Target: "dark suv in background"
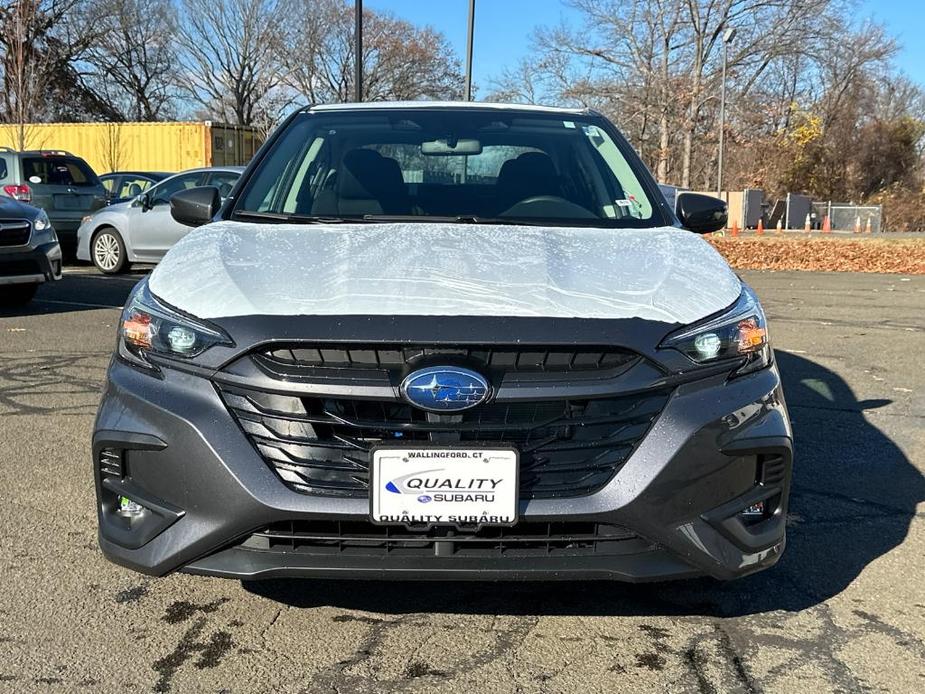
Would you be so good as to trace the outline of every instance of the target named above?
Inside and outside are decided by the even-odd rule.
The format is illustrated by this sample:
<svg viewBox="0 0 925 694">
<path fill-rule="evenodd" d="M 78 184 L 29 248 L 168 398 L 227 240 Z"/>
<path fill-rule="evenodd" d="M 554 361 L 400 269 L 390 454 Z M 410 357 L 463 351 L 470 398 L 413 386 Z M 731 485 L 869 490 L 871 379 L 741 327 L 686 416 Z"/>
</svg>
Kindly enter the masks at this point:
<svg viewBox="0 0 925 694">
<path fill-rule="evenodd" d="M 44 282 L 61 279 L 61 252 L 55 231 L 45 211 L 0 195 L 0 309 L 20 306 L 31 301 L 39 285 Z"/>
<path fill-rule="evenodd" d="M 76 233 L 83 217 L 107 203 L 107 193 L 96 173 L 83 159 L 68 152 L 59 150 L 42 150 L 16 151 L 9 148 L 0 148 L 0 193 L 19 201 L 41 208 L 46 212 L 66 251 L 72 252 L 76 245 Z"/>
</svg>

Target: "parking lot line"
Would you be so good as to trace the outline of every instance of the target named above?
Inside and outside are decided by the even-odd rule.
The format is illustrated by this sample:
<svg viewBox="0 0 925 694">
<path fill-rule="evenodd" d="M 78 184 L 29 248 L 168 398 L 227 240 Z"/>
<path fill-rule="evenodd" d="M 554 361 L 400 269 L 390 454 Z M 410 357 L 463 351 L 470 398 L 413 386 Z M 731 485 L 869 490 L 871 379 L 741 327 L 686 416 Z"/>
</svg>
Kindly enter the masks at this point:
<svg viewBox="0 0 925 694">
<path fill-rule="evenodd" d="M 84 307 L 107 309 L 121 310 L 121 307 L 112 306 L 112 305 L 101 304 L 82 302 L 67 301 L 44 299 L 34 299 L 32 303 L 47 304 L 64 305 Z"/>
</svg>

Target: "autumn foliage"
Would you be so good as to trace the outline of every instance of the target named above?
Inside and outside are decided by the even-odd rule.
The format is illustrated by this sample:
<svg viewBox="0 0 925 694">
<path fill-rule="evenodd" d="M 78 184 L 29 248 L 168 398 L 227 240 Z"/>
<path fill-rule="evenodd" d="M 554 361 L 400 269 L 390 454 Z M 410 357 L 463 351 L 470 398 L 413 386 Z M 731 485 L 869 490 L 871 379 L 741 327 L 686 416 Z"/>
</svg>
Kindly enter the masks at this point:
<svg viewBox="0 0 925 694">
<path fill-rule="evenodd" d="M 790 234 L 782 237 L 713 237 L 708 239 L 733 267 L 741 269 L 829 271 L 867 272 L 913 274 L 925 274 L 925 239 L 896 239 L 820 237 L 805 238 Z"/>
</svg>

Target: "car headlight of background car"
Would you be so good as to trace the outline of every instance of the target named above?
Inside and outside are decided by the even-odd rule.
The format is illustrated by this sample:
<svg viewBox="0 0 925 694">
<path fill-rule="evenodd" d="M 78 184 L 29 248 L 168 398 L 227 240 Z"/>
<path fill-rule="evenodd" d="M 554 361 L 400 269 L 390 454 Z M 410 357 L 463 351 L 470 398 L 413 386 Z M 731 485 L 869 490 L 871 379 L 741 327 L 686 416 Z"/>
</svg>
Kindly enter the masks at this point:
<svg viewBox="0 0 925 694">
<path fill-rule="evenodd" d="M 157 369 L 148 359 L 149 355 L 180 359 L 188 359 L 199 355 L 216 344 L 233 345 L 231 339 L 220 329 L 181 313 L 165 305 L 152 294 L 145 278 L 133 291 L 122 313 L 119 330 L 118 355 L 134 365 L 150 369 Z"/>
<path fill-rule="evenodd" d="M 765 314 L 754 292 L 748 287 L 743 285 L 743 290 L 735 304 L 721 315 L 682 329 L 668 336 L 662 343 L 661 348 L 672 348 L 681 352 L 695 363 L 704 365 L 725 360 L 744 359 L 744 363 L 736 371 L 737 376 L 759 370 L 771 364 L 771 354 Z"/>
<path fill-rule="evenodd" d="M 48 243 L 57 241 L 56 233 L 47 215 L 44 211 L 40 211 L 33 221 L 33 242 L 38 243 Z"/>
</svg>

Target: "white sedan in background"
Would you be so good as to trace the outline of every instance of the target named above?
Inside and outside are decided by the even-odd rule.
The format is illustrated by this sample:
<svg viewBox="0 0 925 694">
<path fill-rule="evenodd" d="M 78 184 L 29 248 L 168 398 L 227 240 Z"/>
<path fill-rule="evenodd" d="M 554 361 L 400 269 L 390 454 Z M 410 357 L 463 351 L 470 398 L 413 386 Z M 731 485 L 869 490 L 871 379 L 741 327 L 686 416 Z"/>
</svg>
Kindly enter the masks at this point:
<svg viewBox="0 0 925 694">
<path fill-rule="evenodd" d="M 110 205 L 83 219 L 77 233 L 77 256 L 79 260 L 91 261 L 103 273 L 114 274 L 126 271 L 131 263 L 158 263 L 169 249 L 192 229 L 175 221 L 171 215 L 169 201 L 170 197 L 181 190 L 206 185 L 217 187 L 223 199 L 229 194 L 243 171 L 244 167 L 231 166 L 225 167 L 192 169 L 165 179 L 131 200 Z"/>
</svg>

